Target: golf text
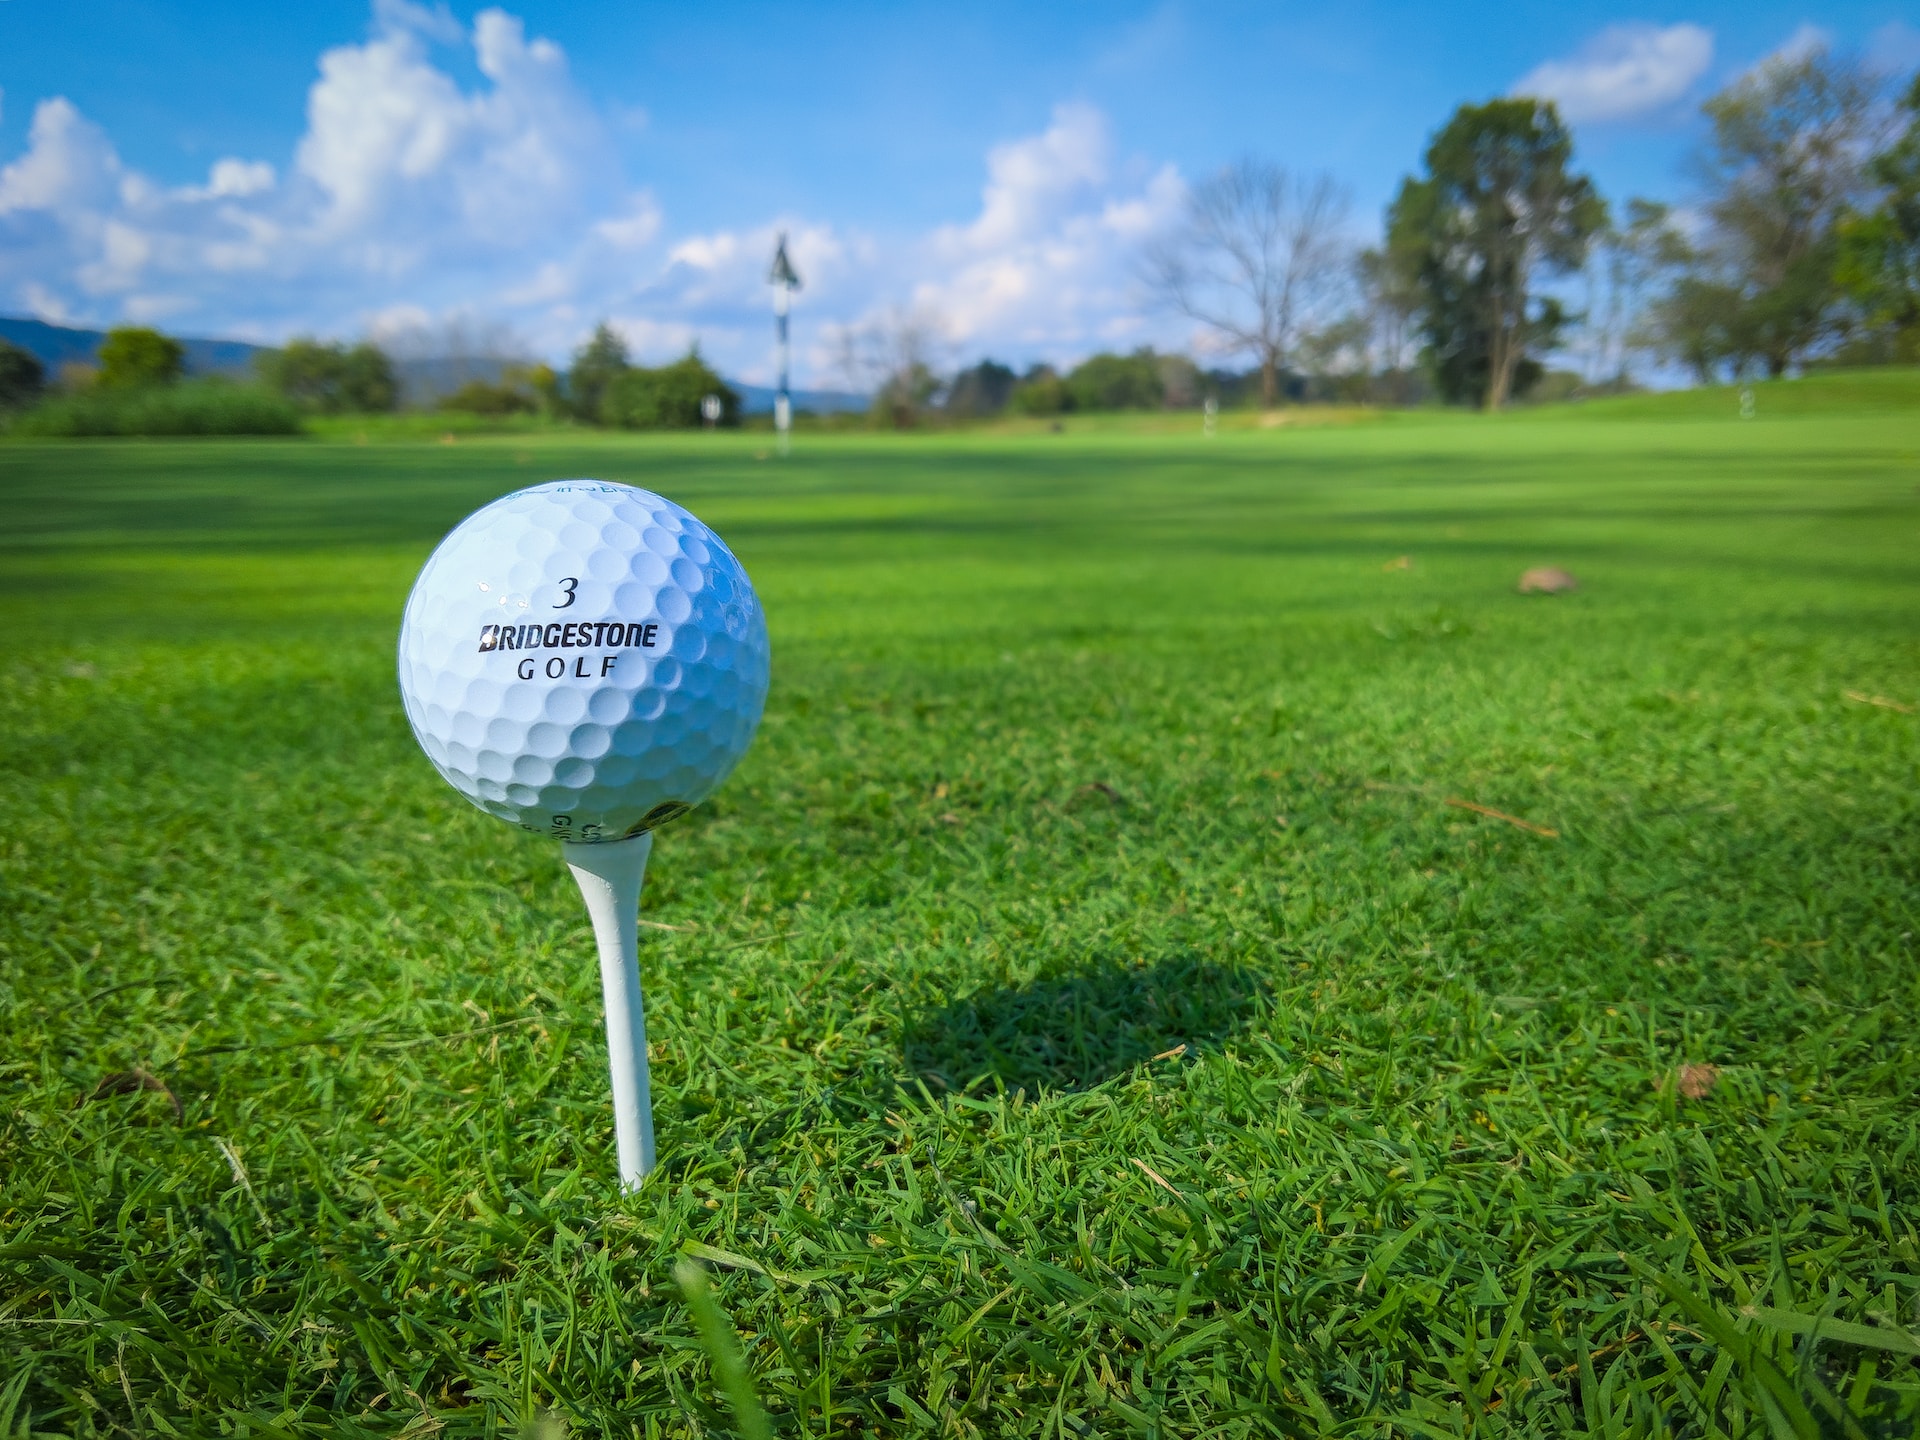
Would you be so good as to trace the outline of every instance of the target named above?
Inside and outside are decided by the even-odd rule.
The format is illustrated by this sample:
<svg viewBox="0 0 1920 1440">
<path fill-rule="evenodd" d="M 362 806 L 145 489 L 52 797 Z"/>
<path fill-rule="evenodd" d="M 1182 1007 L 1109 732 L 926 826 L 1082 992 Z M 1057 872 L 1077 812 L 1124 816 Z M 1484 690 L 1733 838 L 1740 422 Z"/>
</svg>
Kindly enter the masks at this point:
<svg viewBox="0 0 1920 1440">
<path fill-rule="evenodd" d="M 480 652 L 552 649 L 601 649 L 636 646 L 654 649 L 660 627 L 658 622 L 599 621 L 514 625 L 483 625 L 477 646 Z M 554 655 L 545 662 L 546 677 L 556 679 L 568 674 L 566 659 Z M 534 679 L 537 662 L 529 657 L 521 661 L 516 671 L 522 679 Z M 592 678 L 586 668 L 586 656 L 575 657 L 575 678 Z M 600 676 L 611 674 L 617 656 L 600 656 Z"/>
</svg>

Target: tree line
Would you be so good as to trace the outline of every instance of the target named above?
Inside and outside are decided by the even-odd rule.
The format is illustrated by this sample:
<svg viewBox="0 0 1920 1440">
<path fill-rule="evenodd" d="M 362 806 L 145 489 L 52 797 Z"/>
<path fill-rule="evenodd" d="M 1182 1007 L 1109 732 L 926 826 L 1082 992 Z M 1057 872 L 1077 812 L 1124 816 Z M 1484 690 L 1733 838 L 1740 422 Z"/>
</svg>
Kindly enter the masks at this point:
<svg viewBox="0 0 1920 1440">
<path fill-rule="evenodd" d="M 1765 62 L 1705 102 L 1708 135 L 1693 163 L 1699 202 L 1683 211 L 1636 197 L 1614 208 L 1575 162 L 1573 137 L 1552 103 L 1523 97 L 1461 105 L 1435 135 L 1387 208 L 1382 243 L 1363 249 L 1349 241 L 1347 194 L 1329 175 L 1295 175 L 1272 163 L 1245 159 L 1195 185 L 1178 223 L 1139 255 L 1139 278 L 1162 305 L 1192 321 L 1217 360 L 1251 366 L 1244 372 L 1150 349 L 1095 355 L 1066 370 L 1039 363 L 1019 372 L 990 358 L 946 375 L 935 361 L 937 324 L 910 316 L 838 332 L 839 368 L 854 389 L 874 395 L 871 419 L 886 426 L 984 416 L 1312 399 L 1408 404 L 1430 399 L 1494 409 L 1541 391 L 1554 355 L 1579 360 L 1587 388 L 1628 388 L 1641 361 L 1682 366 L 1702 383 L 1828 365 L 1920 362 L 1920 75 L 1898 90 L 1855 59 L 1822 48 Z M 603 322 L 561 373 L 543 364 L 495 358 L 429 402 L 441 409 L 497 416 L 522 414 L 625 429 L 688 428 L 706 423 L 709 396 L 718 400 L 718 424 L 737 424 L 740 399 L 695 350 L 663 367 L 636 366 L 619 334 Z M 378 345 L 300 338 L 257 358 L 257 383 L 301 414 L 381 413 L 399 407 L 405 387 L 392 357 Z M 21 410 L 50 395 L 88 395 L 99 406 L 178 383 L 185 354 L 177 341 L 146 327 L 110 331 L 92 370 L 49 380 L 34 356 L 0 341 L 0 411 Z"/>
<path fill-rule="evenodd" d="M 1694 162 L 1701 203 L 1687 214 L 1638 198 L 1616 211 L 1575 163 L 1572 135 L 1550 102 L 1516 97 L 1460 106 L 1428 144 L 1420 172 L 1405 178 L 1387 211 L 1382 245 L 1349 255 L 1341 243 L 1345 204 L 1331 179 L 1296 180 L 1274 166 L 1246 161 L 1195 187 L 1182 227 L 1148 253 L 1148 278 L 1167 302 L 1260 366 L 1263 399 L 1274 402 L 1280 375 L 1297 366 L 1403 378 L 1414 366 L 1444 401 L 1498 408 L 1535 387 L 1578 329 L 1593 380 L 1624 388 L 1636 357 L 1683 365 L 1701 382 L 1786 373 L 1813 364 L 1867 364 L 1920 359 L 1920 76 L 1890 103 L 1886 81 L 1855 60 L 1821 49 L 1765 62 L 1705 102 L 1708 136 Z"/>
<path fill-rule="evenodd" d="M 1019 376 L 990 359 L 943 380 L 926 360 L 931 322 L 899 319 L 843 340 L 843 370 L 874 377 L 877 419 L 897 424 L 932 415 L 1197 404 L 1201 390 L 1227 404 L 1253 390 L 1265 406 L 1304 397 L 1406 405 L 1426 399 L 1496 409 L 1543 390 L 1553 356 L 1581 363 L 1585 375 L 1558 374 L 1590 391 L 1631 388 L 1636 363 L 1681 365 L 1703 384 L 1804 368 L 1920 361 L 1920 75 L 1898 92 L 1856 60 L 1820 49 L 1767 61 L 1705 102 L 1708 135 L 1693 163 L 1700 203 L 1684 212 L 1637 197 L 1614 208 L 1576 164 L 1572 134 L 1551 102 L 1521 97 L 1462 104 L 1430 140 L 1417 173 L 1405 177 L 1386 212 L 1382 243 L 1363 249 L 1348 241 L 1349 201 L 1335 179 L 1245 159 L 1196 184 L 1178 223 L 1142 251 L 1139 276 L 1160 304 L 1192 321 L 1214 355 L 1252 365 L 1244 376 L 1149 352 L 1096 356 L 1064 375 L 1040 365 Z"/>
<path fill-rule="evenodd" d="M 405 388 L 400 368 L 386 350 L 368 340 L 350 344 L 302 337 L 255 355 L 252 387 L 219 377 L 190 382 L 185 373 L 185 349 L 179 341 L 149 327 L 118 327 L 105 334 L 94 365 L 71 367 L 51 378 L 35 355 L 0 340 L 0 414 L 50 406 L 104 416 L 116 408 L 138 407 L 150 413 L 156 397 L 166 397 L 170 412 L 202 408 L 212 413 L 236 413 L 230 398 L 242 388 L 258 389 L 279 403 L 291 427 L 299 415 L 377 415 L 401 409 Z M 563 374 L 542 363 L 485 357 L 477 364 L 488 373 L 467 378 L 429 399 L 426 408 L 496 417 L 519 414 L 624 429 L 696 428 L 704 424 L 738 425 L 740 398 L 694 349 L 679 360 L 658 367 L 636 366 L 618 333 L 603 322 Z"/>
</svg>

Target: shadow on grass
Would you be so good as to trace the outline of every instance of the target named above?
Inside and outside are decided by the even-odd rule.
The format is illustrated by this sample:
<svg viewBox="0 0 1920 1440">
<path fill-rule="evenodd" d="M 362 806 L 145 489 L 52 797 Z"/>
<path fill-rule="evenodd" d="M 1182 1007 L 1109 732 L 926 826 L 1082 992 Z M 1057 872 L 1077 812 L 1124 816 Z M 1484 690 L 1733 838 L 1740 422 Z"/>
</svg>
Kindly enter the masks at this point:
<svg viewBox="0 0 1920 1440">
<path fill-rule="evenodd" d="M 908 1068 L 938 1088 L 969 1089 L 990 1078 L 1029 1091 L 1085 1089 L 1172 1050 L 1190 1058 L 1251 1023 L 1265 1010 L 1266 983 L 1249 970 L 1176 957 L 1149 964 L 1104 963 L 1015 986 L 989 987 L 910 1017 L 901 1042 Z"/>
</svg>

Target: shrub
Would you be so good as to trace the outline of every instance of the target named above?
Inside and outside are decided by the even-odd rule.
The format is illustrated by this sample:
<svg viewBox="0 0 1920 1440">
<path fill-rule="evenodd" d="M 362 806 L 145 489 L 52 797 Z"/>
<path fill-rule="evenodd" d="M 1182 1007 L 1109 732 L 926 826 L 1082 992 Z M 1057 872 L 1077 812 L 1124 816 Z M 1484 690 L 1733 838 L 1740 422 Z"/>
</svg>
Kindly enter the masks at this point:
<svg viewBox="0 0 1920 1440">
<path fill-rule="evenodd" d="M 173 384 L 183 373 L 185 351 L 181 343 L 153 329 L 142 327 L 120 327 L 109 331 L 100 346 L 97 385 L 110 389 L 133 389 Z"/>
<path fill-rule="evenodd" d="M 559 414 L 563 409 L 558 377 L 552 368 L 541 362 L 531 365 L 511 364 L 504 367 L 497 381 L 473 380 L 437 400 L 436 408 L 488 417 L 538 413 Z"/>
<path fill-rule="evenodd" d="M 380 348 L 366 342 L 347 348 L 339 344 L 296 338 L 279 350 L 263 352 L 254 363 L 264 383 L 305 409 L 329 415 L 345 412 L 378 413 L 393 411 L 398 400 L 398 385 L 391 360 Z"/>
<path fill-rule="evenodd" d="M 286 399 L 260 388 L 207 380 L 176 385 L 139 388 L 102 388 L 74 396 L 53 398 L 19 414 L 7 429 L 13 435 L 43 437 L 225 435 L 286 435 L 300 432 L 299 414 Z"/>
<path fill-rule="evenodd" d="M 539 410 L 539 402 L 534 394 L 502 379 L 499 383 L 477 380 L 470 381 L 438 400 L 438 408 L 447 411 L 458 411 L 483 416 L 502 416 L 519 413 L 531 413 Z"/>
</svg>

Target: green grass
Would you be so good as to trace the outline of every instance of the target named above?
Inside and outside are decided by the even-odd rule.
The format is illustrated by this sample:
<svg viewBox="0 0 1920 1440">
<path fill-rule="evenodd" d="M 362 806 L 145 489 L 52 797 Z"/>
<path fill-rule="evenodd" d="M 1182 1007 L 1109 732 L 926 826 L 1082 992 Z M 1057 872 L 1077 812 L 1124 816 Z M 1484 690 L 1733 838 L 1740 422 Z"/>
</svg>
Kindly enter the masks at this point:
<svg viewBox="0 0 1920 1440">
<path fill-rule="evenodd" d="M 750 436 L 642 440 L 570 434 L 440 443 L 0 446 L 0 796 L 10 817 L 0 868 L 0 1435 L 698 1435 L 756 1428 L 757 1402 L 780 1435 L 1909 1436 L 1920 1423 L 1916 915 L 1920 430 L 1911 413 L 1841 397 L 1798 417 L 1440 416 L 1200 439 L 1114 433 L 808 441 L 783 465 Z M 395 620 L 417 564 L 459 516 L 513 485 L 574 473 L 641 482 L 685 502 L 734 542 L 768 605 L 776 680 L 758 745 L 718 800 L 659 836 L 644 917 L 661 1171 L 636 1198 L 616 1194 L 594 956 L 583 908 L 553 849 L 469 809 L 435 777 L 403 726 L 391 671 Z M 1583 589 L 1548 600 L 1513 593 L 1520 569 L 1569 567 Z M 1718 1083 L 1689 1099 L 1675 1072 L 1710 1064 Z M 709 1266 L 714 1307 L 675 1268 Z"/>
</svg>

